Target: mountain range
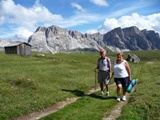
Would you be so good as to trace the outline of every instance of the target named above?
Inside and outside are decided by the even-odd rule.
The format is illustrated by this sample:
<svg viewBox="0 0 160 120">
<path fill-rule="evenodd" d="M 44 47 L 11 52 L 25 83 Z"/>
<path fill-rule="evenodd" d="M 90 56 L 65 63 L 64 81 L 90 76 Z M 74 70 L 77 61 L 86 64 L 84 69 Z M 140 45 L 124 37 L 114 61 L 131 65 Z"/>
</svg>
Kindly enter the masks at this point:
<svg viewBox="0 0 160 120">
<path fill-rule="evenodd" d="M 160 35 L 154 31 L 152 30 L 145 30 L 147 29 L 141 30 L 135 26 L 125 28 L 121 28 L 119 27 L 112 30 L 104 34 L 99 33 L 89 34 L 83 34 L 77 31 L 68 30 L 60 27 L 58 26 L 53 25 L 49 27 L 38 27 L 34 33 L 28 38 L 28 43 L 32 45 L 32 50 L 34 51 L 54 53 L 62 52 L 77 51 L 98 51 L 103 48 L 108 49 L 112 51 L 122 51 L 143 50 L 159 50 L 160 48 Z M 8 44 L 8 41 L 7 41 L 0 39 L 0 46 L 5 46 L 3 45 Z"/>
<path fill-rule="evenodd" d="M 61 52 L 74 51 L 76 50 L 81 51 L 85 51 L 89 50 L 93 51 L 97 51 L 103 48 L 106 48 L 115 51 L 122 50 L 120 51 L 140 50 L 155 50 L 160 49 L 160 38 L 159 34 L 152 30 L 140 30 L 135 26 L 124 28 L 123 29 L 119 27 L 114 29 L 110 31 L 105 34 L 96 33 L 94 34 L 83 34 L 77 31 L 73 31 L 61 28 L 53 25 L 47 28 L 45 27 L 40 27 L 34 32 L 32 36 L 29 37 L 28 42 L 28 43 L 32 45 L 32 49 L 37 51 L 54 53 Z"/>
</svg>

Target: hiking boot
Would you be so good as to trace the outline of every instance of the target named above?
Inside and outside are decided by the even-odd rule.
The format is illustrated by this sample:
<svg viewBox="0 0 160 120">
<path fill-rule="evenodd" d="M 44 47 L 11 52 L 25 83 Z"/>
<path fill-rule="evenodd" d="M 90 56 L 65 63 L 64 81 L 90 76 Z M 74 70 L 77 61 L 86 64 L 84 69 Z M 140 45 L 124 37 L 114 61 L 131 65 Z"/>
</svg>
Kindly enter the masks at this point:
<svg viewBox="0 0 160 120">
<path fill-rule="evenodd" d="M 109 96 L 109 92 L 106 92 L 106 96 Z"/>
<path fill-rule="evenodd" d="M 118 96 L 117 99 L 118 102 L 120 102 L 120 96 Z"/>
<path fill-rule="evenodd" d="M 126 96 L 123 96 L 122 99 L 124 102 L 126 100 Z"/>
</svg>

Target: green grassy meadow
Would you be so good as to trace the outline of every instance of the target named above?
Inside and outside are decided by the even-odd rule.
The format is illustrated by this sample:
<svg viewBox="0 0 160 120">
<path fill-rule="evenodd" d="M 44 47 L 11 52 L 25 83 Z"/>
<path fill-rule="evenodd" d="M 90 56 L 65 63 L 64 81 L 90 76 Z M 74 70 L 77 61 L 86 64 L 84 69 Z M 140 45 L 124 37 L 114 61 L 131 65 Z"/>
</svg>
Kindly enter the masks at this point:
<svg viewBox="0 0 160 120">
<path fill-rule="evenodd" d="M 7 55 L 2 52 L 0 54 L 0 120 L 5 120 L 15 118 L 23 115 L 28 114 L 34 111 L 39 111 L 42 109 L 55 104 L 58 102 L 66 100 L 68 98 L 74 97 L 81 96 L 77 101 L 68 105 L 62 109 L 50 115 L 41 119 L 50 120 L 91 120 L 101 120 L 103 117 L 105 112 L 110 110 L 117 104 L 116 97 L 116 87 L 114 86 L 110 88 L 110 96 L 99 96 L 100 91 L 90 94 L 92 95 L 85 95 L 89 90 L 95 86 L 95 74 L 93 70 L 96 66 L 96 62 L 99 56 L 99 53 L 70 53 L 47 54 L 43 57 L 37 56 L 38 53 L 34 52 L 33 51 L 32 56 L 27 57 L 14 55 Z M 138 82 L 136 86 L 136 92 L 131 93 L 130 96 L 129 104 L 125 105 L 123 109 L 123 115 L 117 119 L 123 120 L 127 119 L 134 120 L 151 120 L 149 119 L 158 120 L 160 117 L 160 101 L 159 99 L 160 93 L 158 89 L 160 82 L 159 64 L 160 56 L 159 58 L 160 51 L 133 51 L 142 61 L 140 64 L 130 63 L 133 78 L 137 78 Z M 116 57 L 115 53 L 109 53 L 108 55 L 112 61 L 117 58 Z M 112 80 L 110 84 L 114 83 L 112 78 Z"/>
</svg>

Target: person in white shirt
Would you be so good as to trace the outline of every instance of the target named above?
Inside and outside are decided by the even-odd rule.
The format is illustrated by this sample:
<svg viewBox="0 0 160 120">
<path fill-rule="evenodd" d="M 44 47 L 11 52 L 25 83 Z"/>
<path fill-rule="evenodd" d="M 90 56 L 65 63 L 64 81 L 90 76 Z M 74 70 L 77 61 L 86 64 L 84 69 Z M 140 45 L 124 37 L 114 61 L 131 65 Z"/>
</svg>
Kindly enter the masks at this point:
<svg viewBox="0 0 160 120">
<path fill-rule="evenodd" d="M 114 80 L 117 86 L 117 101 L 120 101 L 121 99 L 120 97 L 121 91 L 120 91 L 122 87 L 123 93 L 123 95 L 122 100 L 125 101 L 126 99 L 126 90 L 125 90 L 128 84 L 131 79 L 131 74 L 130 67 L 128 63 L 125 59 L 123 59 L 124 54 L 122 52 L 118 52 L 117 55 L 117 59 L 114 61 L 113 66 L 113 70 Z"/>
<path fill-rule="evenodd" d="M 110 58 L 106 57 L 106 51 L 102 49 L 101 51 L 100 49 L 100 56 L 101 56 L 97 61 L 97 68 L 96 66 L 95 71 L 98 71 L 98 82 L 100 85 L 101 91 L 101 95 L 105 94 L 104 93 L 104 89 L 103 87 L 105 84 L 106 88 L 106 95 L 109 96 L 109 90 L 108 86 L 111 75 L 110 73 L 111 71 L 111 63 Z"/>
</svg>

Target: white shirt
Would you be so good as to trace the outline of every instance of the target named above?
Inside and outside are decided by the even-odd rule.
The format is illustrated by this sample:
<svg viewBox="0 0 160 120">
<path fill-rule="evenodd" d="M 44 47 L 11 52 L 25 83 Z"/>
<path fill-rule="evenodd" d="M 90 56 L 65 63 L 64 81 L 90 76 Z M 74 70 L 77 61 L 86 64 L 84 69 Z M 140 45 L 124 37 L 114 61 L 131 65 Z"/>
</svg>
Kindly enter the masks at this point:
<svg viewBox="0 0 160 120">
<path fill-rule="evenodd" d="M 112 65 L 109 63 L 111 63 L 109 58 L 107 57 L 103 58 L 105 59 L 99 58 L 97 64 L 99 66 L 99 70 L 105 71 L 109 70 L 108 66 Z M 108 62 L 107 60 L 108 58 Z M 109 64 L 111 65 L 108 65 Z"/>
<path fill-rule="evenodd" d="M 114 78 L 124 78 L 129 76 L 125 66 L 126 61 L 125 59 L 122 63 L 118 64 L 117 65 L 116 61 L 115 59 L 113 68 L 114 70 Z"/>
</svg>

